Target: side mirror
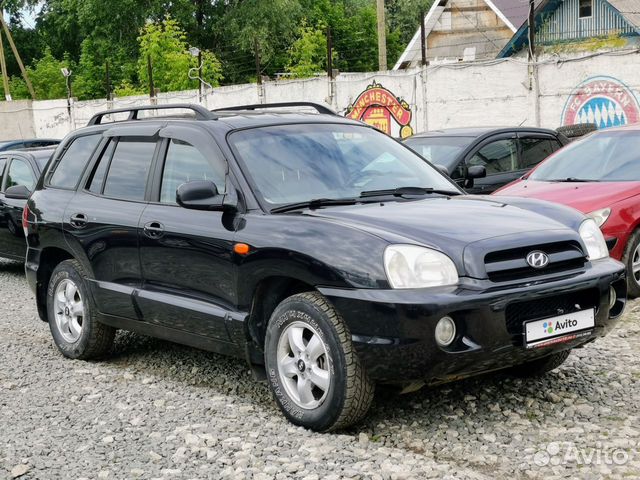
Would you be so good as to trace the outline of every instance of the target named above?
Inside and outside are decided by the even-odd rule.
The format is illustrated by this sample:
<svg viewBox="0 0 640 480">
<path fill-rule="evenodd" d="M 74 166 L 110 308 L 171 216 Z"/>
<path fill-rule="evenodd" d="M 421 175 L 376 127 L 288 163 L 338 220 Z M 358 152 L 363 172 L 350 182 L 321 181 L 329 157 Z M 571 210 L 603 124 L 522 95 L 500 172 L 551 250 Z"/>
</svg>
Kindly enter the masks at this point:
<svg viewBox="0 0 640 480">
<path fill-rule="evenodd" d="M 483 166 L 472 166 L 468 168 L 466 178 L 472 180 L 470 179 L 475 179 L 484 178 L 487 176 L 487 172 L 485 167 Z"/>
<path fill-rule="evenodd" d="M 7 199 L 22 200 L 28 200 L 31 194 L 31 192 L 26 186 L 22 185 L 16 185 L 8 188 L 5 192 L 5 196 Z"/>
<path fill-rule="evenodd" d="M 444 175 L 448 177 L 450 177 L 450 174 L 448 170 L 445 166 L 439 165 L 435 165 L 438 170 Z"/>
<path fill-rule="evenodd" d="M 223 210 L 223 204 L 224 196 L 219 194 L 217 187 L 212 181 L 192 181 L 179 186 L 176 193 L 176 201 L 182 208 L 197 210 Z"/>
</svg>

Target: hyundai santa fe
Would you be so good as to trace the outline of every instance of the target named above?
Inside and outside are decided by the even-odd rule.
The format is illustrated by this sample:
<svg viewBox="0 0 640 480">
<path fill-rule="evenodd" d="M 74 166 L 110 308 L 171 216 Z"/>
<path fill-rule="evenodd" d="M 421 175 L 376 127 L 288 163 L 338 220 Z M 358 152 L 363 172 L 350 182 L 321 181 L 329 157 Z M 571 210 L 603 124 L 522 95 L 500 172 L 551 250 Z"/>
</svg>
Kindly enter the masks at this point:
<svg viewBox="0 0 640 480">
<path fill-rule="evenodd" d="M 245 359 L 260 378 L 266 380 L 280 409 L 291 422 L 319 431 L 335 430 L 354 423 L 366 415 L 377 383 L 405 385 L 436 384 L 502 368 L 523 376 L 541 374 L 563 363 L 570 351 L 608 333 L 624 310 L 626 296 L 625 267 L 610 257 L 597 223 L 570 208 L 529 199 L 467 196 L 441 172 L 405 146 L 366 125 L 340 117 L 318 104 L 243 106 L 212 112 L 196 105 L 161 106 L 173 115 L 161 117 L 157 106 L 96 114 L 88 126 L 69 135 L 58 148 L 24 210 L 23 223 L 28 243 L 26 274 L 35 294 L 39 315 L 49 326 L 56 346 L 67 358 L 90 359 L 106 355 L 119 328 Z"/>
</svg>

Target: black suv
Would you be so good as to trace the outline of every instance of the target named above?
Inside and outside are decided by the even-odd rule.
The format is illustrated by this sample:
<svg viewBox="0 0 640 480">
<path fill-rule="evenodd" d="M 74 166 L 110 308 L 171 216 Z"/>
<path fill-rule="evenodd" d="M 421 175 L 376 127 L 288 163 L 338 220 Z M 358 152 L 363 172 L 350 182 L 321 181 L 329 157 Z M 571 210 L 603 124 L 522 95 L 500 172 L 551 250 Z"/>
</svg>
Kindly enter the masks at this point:
<svg viewBox="0 0 640 480">
<path fill-rule="evenodd" d="M 245 359 L 266 378 L 282 411 L 293 423 L 321 431 L 344 427 L 363 417 L 371 404 L 375 383 L 433 384 L 510 366 L 519 375 L 539 374 L 560 365 L 571 350 L 609 332 L 625 306 L 624 266 L 611 258 L 597 224 L 572 209 L 532 200 L 466 196 L 444 175 L 405 146 L 366 125 L 337 116 L 321 105 L 316 113 L 291 112 L 289 104 L 242 107 L 212 112 L 197 106 L 162 107 L 192 111 L 192 117 L 157 117 L 159 107 L 141 107 L 124 112 L 98 114 L 87 127 L 68 136 L 54 155 L 28 203 L 24 217 L 29 244 L 25 269 L 42 319 L 48 322 L 56 345 L 66 357 L 88 359 L 107 354 L 117 329 L 130 330 Z M 107 114 L 117 121 L 104 124 Z"/>
</svg>

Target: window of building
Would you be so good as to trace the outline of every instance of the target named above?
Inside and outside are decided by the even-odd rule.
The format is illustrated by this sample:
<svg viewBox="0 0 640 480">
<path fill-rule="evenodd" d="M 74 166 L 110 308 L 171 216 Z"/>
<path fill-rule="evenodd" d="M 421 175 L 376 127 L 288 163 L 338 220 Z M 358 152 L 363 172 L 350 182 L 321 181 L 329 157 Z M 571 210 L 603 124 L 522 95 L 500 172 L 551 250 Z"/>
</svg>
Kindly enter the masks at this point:
<svg viewBox="0 0 640 480">
<path fill-rule="evenodd" d="M 592 16 L 592 14 L 593 0 L 579 0 L 579 17 L 582 18 L 587 18 Z"/>
</svg>

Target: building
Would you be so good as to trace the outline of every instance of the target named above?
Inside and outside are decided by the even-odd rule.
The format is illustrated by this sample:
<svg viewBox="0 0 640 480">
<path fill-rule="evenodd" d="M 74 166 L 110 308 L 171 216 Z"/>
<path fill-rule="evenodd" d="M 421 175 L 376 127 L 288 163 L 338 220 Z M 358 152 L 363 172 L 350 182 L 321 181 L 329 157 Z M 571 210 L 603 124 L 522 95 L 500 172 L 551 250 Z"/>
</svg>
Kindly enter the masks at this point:
<svg viewBox="0 0 640 480">
<path fill-rule="evenodd" d="M 535 10 L 536 30 L 536 45 L 541 46 L 573 46 L 575 50 L 587 50 L 613 48 L 619 48 L 627 44 L 640 44 L 640 0 L 542 0 Z M 524 23 L 497 56 L 501 58 L 511 56 L 526 49 L 528 45 L 528 24 Z M 610 42 L 588 43 L 595 39 L 604 39 L 614 37 Z"/>
<path fill-rule="evenodd" d="M 435 0 L 424 20 L 426 43 L 426 58 L 428 62 L 441 61 L 448 62 L 468 60 L 494 59 L 528 18 L 529 10 L 528 0 Z M 421 29 L 418 30 L 396 64 L 393 70 L 404 69 L 420 65 L 422 60 L 422 52 Z"/>
</svg>

